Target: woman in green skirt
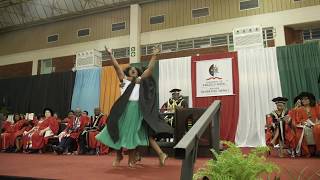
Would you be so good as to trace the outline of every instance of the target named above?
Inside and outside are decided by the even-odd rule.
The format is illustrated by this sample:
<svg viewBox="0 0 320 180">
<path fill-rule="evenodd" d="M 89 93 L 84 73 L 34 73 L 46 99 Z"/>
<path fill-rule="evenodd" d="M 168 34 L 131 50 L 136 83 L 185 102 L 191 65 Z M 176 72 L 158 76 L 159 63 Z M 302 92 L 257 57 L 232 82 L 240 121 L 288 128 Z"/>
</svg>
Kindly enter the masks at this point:
<svg viewBox="0 0 320 180">
<path fill-rule="evenodd" d="M 106 145 L 116 150 L 117 151 L 115 160 L 113 162 L 113 166 L 118 166 L 120 162 L 123 158 L 121 149 L 124 148 L 128 149 L 129 155 L 128 163 L 129 167 L 134 167 L 136 160 L 136 154 L 135 150 L 137 146 L 150 146 L 158 153 L 160 165 L 164 165 L 165 160 L 168 156 L 164 153 L 162 151 L 152 136 L 159 133 L 172 133 L 172 128 L 165 123 L 160 121 L 155 110 L 152 105 L 154 102 L 154 92 L 155 88 L 152 78 L 152 74 L 156 59 L 156 55 L 160 52 L 159 48 L 153 48 L 153 54 L 148 67 L 143 73 L 140 69 L 133 67 L 128 67 L 123 71 L 112 54 L 112 50 L 105 48 L 107 53 L 111 56 L 111 60 L 121 83 L 121 95 L 118 100 L 114 104 L 109 115 L 107 124 L 101 132 L 96 137 L 97 140 Z"/>
</svg>

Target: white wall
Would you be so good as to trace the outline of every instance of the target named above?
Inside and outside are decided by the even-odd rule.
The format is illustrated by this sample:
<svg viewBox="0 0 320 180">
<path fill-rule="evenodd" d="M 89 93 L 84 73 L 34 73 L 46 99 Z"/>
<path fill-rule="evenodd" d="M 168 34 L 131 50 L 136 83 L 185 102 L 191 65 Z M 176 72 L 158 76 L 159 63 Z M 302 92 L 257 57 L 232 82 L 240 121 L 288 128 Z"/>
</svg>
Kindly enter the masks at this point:
<svg viewBox="0 0 320 180">
<path fill-rule="evenodd" d="M 298 24 L 307 22 L 320 21 L 320 5 L 316 6 L 295 9 L 272 13 L 251 16 L 231 19 L 214 22 L 200 24 L 180 27 L 157 31 L 147 32 L 141 34 L 141 44 L 149 44 L 170 41 L 199 37 L 232 32 L 232 29 L 238 27 L 254 25 L 260 25 L 263 27 L 274 27 L 276 30 L 276 35 L 275 40 L 276 46 L 280 46 L 285 45 L 284 29 L 284 25 Z M 0 56 L 0 65 L 14 64 L 15 63 L 30 61 L 36 62 L 36 60 L 54 57 L 58 57 L 72 55 L 79 51 L 90 49 L 95 49 L 102 50 L 105 44 L 106 45 L 112 48 L 121 48 L 130 46 L 130 36 L 123 36 L 107 39 L 103 39 L 95 41 L 74 44 L 51 48 L 31 51 L 2 56 Z"/>
</svg>

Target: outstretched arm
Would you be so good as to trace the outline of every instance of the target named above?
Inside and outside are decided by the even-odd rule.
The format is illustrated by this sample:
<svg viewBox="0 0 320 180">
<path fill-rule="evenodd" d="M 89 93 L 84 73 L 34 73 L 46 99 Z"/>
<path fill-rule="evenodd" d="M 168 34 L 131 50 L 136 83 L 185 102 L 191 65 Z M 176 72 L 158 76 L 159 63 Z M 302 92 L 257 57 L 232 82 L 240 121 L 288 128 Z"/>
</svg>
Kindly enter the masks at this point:
<svg viewBox="0 0 320 180">
<path fill-rule="evenodd" d="M 158 47 L 154 47 L 153 50 L 153 54 L 149 63 L 148 67 L 143 73 L 141 76 L 141 78 L 144 78 L 152 76 L 152 73 L 156 62 L 157 54 L 159 54 L 160 50 L 160 48 Z"/>
<path fill-rule="evenodd" d="M 105 49 L 106 53 L 110 55 L 112 63 L 116 71 L 118 77 L 121 82 L 123 80 L 125 76 L 120 66 L 116 60 L 112 53 L 112 49 L 110 49 L 105 46 Z"/>
</svg>

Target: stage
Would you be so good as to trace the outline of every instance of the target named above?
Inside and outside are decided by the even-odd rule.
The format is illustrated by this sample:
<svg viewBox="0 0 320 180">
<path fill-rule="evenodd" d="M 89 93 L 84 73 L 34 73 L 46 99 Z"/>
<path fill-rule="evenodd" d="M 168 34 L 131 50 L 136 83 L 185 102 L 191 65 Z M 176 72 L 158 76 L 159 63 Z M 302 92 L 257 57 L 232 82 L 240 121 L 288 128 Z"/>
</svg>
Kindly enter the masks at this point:
<svg viewBox="0 0 320 180">
<path fill-rule="evenodd" d="M 66 179 L 70 180 L 75 179 L 81 179 L 92 180 L 96 179 L 121 180 L 178 180 L 180 176 L 181 161 L 170 157 L 166 162 L 166 167 L 158 167 L 158 159 L 155 157 L 144 157 L 136 168 L 127 168 L 127 157 L 122 161 L 119 167 L 115 168 L 111 166 L 114 155 L 94 156 L 85 156 L 67 155 L 59 156 L 51 154 L 22 154 L 0 153 L 0 179 L 17 179 L 17 177 L 27 177 L 37 179 Z M 268 160 L 276 163 L 282 168 L 281 176 L 281 180 L 286 179 L 293 179 L 286 171 L 290 171 L 293 177 L 297 178 L 302 170 L 305 168 L 304 173 L 305 177 L 301 179 L 307 179 L 315 172 L 320 170 L 320 158 L 312 158 L 308 159 L 304 158 L 298 158 L 294 159 L 286 158 L 280 158 L 273 156 L 268 158 Z M 196 169 L 204 165 L 208 158 L 198 158 L 196 162 Z M 315 175 L 312 180 L 320 179 L 320 172 L 319 175 Z"/>
</svg>

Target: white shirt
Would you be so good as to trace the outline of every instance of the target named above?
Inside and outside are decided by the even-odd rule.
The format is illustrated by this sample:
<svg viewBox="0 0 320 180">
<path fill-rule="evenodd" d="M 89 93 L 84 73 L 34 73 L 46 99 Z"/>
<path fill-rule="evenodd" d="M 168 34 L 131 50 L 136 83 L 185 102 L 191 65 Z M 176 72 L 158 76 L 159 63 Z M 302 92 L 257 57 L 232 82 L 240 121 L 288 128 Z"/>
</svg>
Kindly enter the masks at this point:
<svg viewBox="0 0 320 180">
<path fill-rule="evenodd" d="M 131 94 L 129 98 L 130 101 L 138 101 L 139 99 L 139 94 L 140 84 L 138 84 L 136 83 Z M 123 94 L 131 82 L 132 81 L 130 81 L 125 78 L 123 80 L 124 85 L 121 89 L 120 87 L 121 92 L 121 96 Z M 138 78 L 140 78 L 139 76 Z"/>
</svg>

